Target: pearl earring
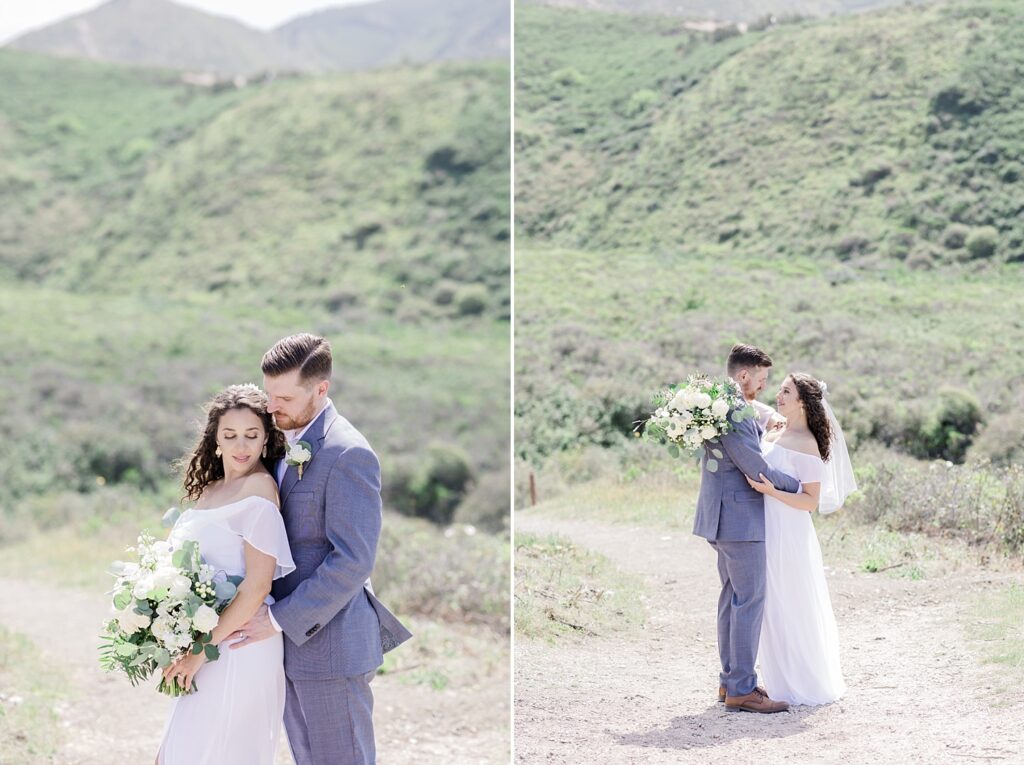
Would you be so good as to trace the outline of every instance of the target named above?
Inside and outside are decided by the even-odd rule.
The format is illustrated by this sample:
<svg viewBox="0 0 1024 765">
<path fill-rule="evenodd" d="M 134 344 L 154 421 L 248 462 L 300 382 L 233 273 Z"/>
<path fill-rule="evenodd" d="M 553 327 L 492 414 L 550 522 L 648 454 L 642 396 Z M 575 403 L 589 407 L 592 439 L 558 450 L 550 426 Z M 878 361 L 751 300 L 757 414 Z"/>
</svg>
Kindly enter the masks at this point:
<svg viewBox="0 0 1024 765">
<path fill-rule="evenodd" d="M 215 451 L 215 455 L 218 457 L 222 457 L 222 452 L 220 447 L 218 445 Z"/>
</svg>

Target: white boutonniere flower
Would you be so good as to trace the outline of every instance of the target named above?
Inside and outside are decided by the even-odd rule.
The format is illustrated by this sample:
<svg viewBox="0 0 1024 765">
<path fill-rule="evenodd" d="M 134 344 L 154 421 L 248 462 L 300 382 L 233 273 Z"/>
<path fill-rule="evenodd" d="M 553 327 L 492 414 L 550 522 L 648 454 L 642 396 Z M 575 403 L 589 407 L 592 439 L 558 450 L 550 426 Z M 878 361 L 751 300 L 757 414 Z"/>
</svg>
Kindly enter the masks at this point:
<svg viewBox="0 0 1024 765">
<path fill-rule="evenodd" d="M 299 481 L 302 479 L 304 465 L 311 459 L 312 455 L 311 445 L 307 442 L 300 440 L 289 446 L 285 458 L 286 464 L 297 467 Z"/>
</svg>

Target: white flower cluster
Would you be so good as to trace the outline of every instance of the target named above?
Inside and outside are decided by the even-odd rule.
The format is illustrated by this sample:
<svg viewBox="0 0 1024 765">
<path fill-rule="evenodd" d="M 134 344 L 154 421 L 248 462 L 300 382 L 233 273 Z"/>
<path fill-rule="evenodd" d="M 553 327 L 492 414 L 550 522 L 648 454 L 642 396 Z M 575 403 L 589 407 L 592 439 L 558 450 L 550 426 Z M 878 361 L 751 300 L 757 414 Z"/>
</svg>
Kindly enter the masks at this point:
<svg viewBox="0 0 1024 765">
<path fill-rule="evenodd" d="M 216 598 L 213 583 L 216 573 L 212 565 L 198 564 L 198 571 L 175 565 L 173 561 L 174 550 L 169 543 L 139 536 L 137 548 L 133 548 L 140 558 L 138 563 L 115 561 L 113 568 L 119 576 L 113 591 L 115 595 L 114 617 L 125 636 L 130 637 L 140 630 L 150 629 L 159 646 L 174 653 L 193 644 L 196 633 L 207 633 L 215 628 L 219 620 L 217 612 L 204 602 Z M 131 598 L 122 597 L 126 593 L 131 593 Z M 139 607 L 142 601 L 147 605 Z"/>
<path fill-rule="evenodd" d="M 753 415 L 752 411 L 743 399 L 735 382 L 731 380 L 716 380 L 701 376 L 691 376 L 684 386 L 672 388 L 659 394 L 656 399 L 660 404 L 647 424 L 646 431 L 675 447 L 691 454 L 699 454 L 705 446 L 732 430 L 734 423 Z"/>
<path fill-rule="evenodd" d="M 137 547 L 128 549 L 137 553 L 139 563 L 115 561 L 110 570 L 117 578 L 112 594 L 112 618 L 107 624 L 106 639 L 110 644 L 104 667 L 123 670 L 132 678 L 146 674 L 157 666 L 163 667 L 192 648 L 196 641 L 204 645 L 209 638 L 203 638 L 219 624 L 219 612 L 237 591 L 224 574 L 201 562 L 197 543 L 187 541 L 177 550 L 167 542 L 144 535 L 139 537 Z"/>
</svg>

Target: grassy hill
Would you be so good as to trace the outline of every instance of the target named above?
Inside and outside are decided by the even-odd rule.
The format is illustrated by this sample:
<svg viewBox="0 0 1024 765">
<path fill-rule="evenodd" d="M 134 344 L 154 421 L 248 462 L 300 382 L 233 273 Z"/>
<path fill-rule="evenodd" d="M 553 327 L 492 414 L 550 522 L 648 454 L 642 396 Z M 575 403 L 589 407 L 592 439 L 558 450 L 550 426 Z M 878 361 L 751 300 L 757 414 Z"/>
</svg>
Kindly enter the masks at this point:
<svg viewBox="0 0 1024 765">
<path fill-rule="evenodd" d="M 691 19 L 710 19 L 733 22 L 756 22 L 768 16 L 784 17 L 798 15 L 819 17 L 859 12 L 911 2 L 920 3 L 929 0 L 520 0 L 520 4 L 541 5 L 625 13 L 683 17 Z"/>
<path fill-rule="evenodd" d="M 60 56 L 126 63 L 142 66 L 163 66 L 214 72 L 226 75 L 243 74 L 269 70 L 310 69 L 312 65 L 310 58 L 277 40 L 271 35 L 228 18 L 211 14 L 166 0 L 111 0 L 95 8 L 23 35 L 8 43 L 8 47 Z"/>
<path fill-rule="evenodd" d="M 808 370 L 827 380 L 836 406 L 856 443 L 879 442 L 921 457 L 1014 459 L 1024 453 L 1021 383 L 1024 375 L 1019 290 L 1024 252 L 1020 160 L 1024 145 L 1024 100 L 1019 77 L 1024 58 L 1016 41 L 1024 31 L 1020 4 L 986 0 L 894 9 L 716 38 L 684 30 L 678 20 L 526 6 L 517 13 L 516 199 L 517 253 L 516 437 L 518 455 L 534 463 L 586 444 L 623 445 L 654 389 L 698 367 L 717 374 L 732 342 L 762 344 L 776 358 L 775 383 L 788 368 Z"/>
<path fill-rule="evenodd" d="M 367 69 L 400 63 L 508 57 L 511 45 L 510 22 L 511 15 L 510 0 L 379 0 L 373 3 L 329 8 L 302 16 L 278 27 L 272 32 L 275 38 L 296 52 L 311 58 L 329 69 L 350 70 Z"/>
<path fill-rule="evenodd" d="M 509 59 L 510 39 L 510 0 L 378 0 L 353 6 L 329 7 L 293 19 L 265 32 L 239 22 L 167 0 L 110 0 L 96 8 L 27 33 L 10 42 L 7 47 L 56 56 L 215 73 L 226 77 L 271 72 L 365 70 L 405 63 L 428 63 L 450 60 Z"/>
<path fill-rule="evenodd" d="M 508 68 L 500 64 L 458 65 L 340 77 L 279 79 L 238 89 L 213 90 L 185 85 L 173 74 L 0 50 L 0 351 L 2 384 L 11 396 L 7 434 L 19 446 L 0 468 L 0 536 L 19 536 L 21 522 L 55 526 L 98 510 L 121 487 L 144 492 L 162 491 L 173 478 L 170 464 L 190 444 L 201 402 L 226 383 L 260 381 L 259 358 L 277 338 L 306 329 L 326 334 L 336 349 L 335 401 L 383 454 L 389 508 L 501 527 L 507 514 L 508 458 Z"/>
</svg>

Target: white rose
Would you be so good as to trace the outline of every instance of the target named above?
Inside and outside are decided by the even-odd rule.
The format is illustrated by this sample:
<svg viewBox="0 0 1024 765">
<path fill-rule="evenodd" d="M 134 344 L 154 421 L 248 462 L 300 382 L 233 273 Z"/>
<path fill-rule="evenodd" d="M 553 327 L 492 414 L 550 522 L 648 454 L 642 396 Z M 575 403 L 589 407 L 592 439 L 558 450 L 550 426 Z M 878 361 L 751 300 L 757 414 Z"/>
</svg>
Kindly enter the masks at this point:
<svg viewBox="0 0 1024 765">
<path fill-rule="evenodd" d="M 708 425 L 703 427 L 700 433 L 701 437 L 706 441 L 717 437 L 718 433 L 716 428 L 712 426 Z"/>
<path fill-rule="evenodd" d="M 212 631 L 219 622 L 219 615 L 210 607 L 203 604 L 197 611 L 192 620 L 192 624 L 195 629 L 204 633 Z"/>
<path fill-rule="evenodd" d="M 290 447 L 288 454 L 288 459 L 294 462 L 301 463 L 306 462 L 311 456 L 311 452 L 305 447 L 300 444 L 295 444 Z"/>
<path fill-rule="evenodd" d="M 686 388 L 677 392 L 669 404 L 670 408 L 674 409 L 677 411 L 682 411 L 688 408 L 688 398 Z"/>
<path fill-rule="evenodd" d="M 131 635 L 141 629 L 148 627 L 151 620 L 148 615 L 141 614 L 134 612 L 134 604 L 123 611 L 115 611 L 116 618 L 119 628 L 126 634 Z"/>
<path fill-rule="evenodd" d="M 729 405 L 727 401 L 723 399 L 718 399 L 713 402 L 711 409 L 714 416 L 721 418 L 728 414 L 729 409 Z"/>
<path fill-rule="evenodd" d="M 169 587 L 170 597 L 177 599 L 184 598 L 191 590 L 192 583 L 189 577 L 179 574 L 170 583 Z"/>
<path fill-rule="evenodd" d="M 139 579 L 135 584 L 133 588 L 133 596 L 137 599 L 146 599 L 148 592 L 153 589 L 154 581 L 152 574 L 146 574 Z"/>
<path fill-rule="evenodd" d="M 711 396 L 704 392 L 697 392 L 694 396 L 694 403 L 697 408 L 705 409 L 711 406 L 712 400 Z"/>
<path fill-rule="evenodd" d="M 151 631 L 158 642 L 165 646 L 170 645 L 173 641 L 173 626 L 171 621 L 165 617 L 158 617 L 152 624 Z"/>
</svg>

